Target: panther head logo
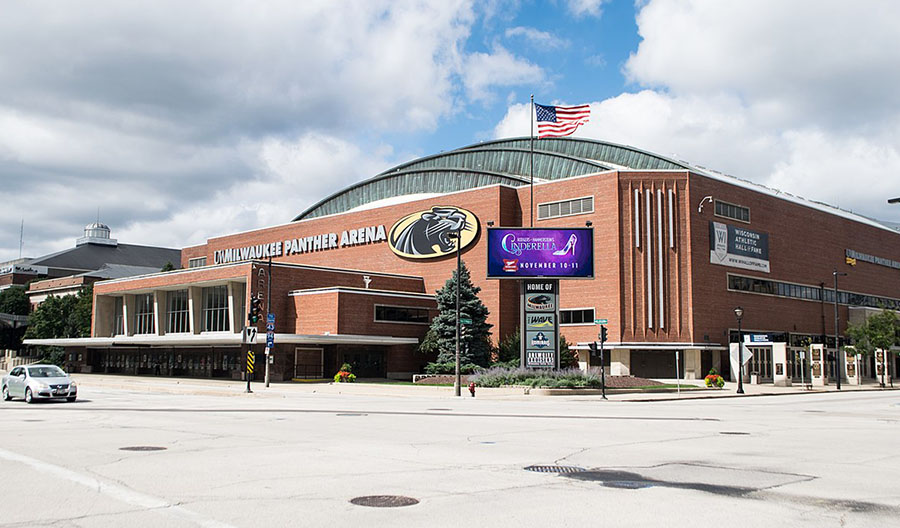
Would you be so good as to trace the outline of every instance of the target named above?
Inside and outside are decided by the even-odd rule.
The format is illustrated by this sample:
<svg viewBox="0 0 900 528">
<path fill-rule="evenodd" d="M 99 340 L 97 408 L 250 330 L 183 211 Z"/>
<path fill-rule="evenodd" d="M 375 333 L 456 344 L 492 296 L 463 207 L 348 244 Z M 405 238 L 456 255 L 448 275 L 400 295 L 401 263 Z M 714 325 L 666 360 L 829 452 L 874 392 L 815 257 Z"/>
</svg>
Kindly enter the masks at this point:
<svg viewBox="0 0 900 528">
<path fill-rule="evenodd" d="M 471 213 L 455 207 L 439 206 L 427 211 L 418 212 L 403 218 L 392 227 L 389 237 L 389 243 L 394 252 L 402 256 L 414 258 L 425 258 L 442 256 L 456 250 L 456 241 L 450 238 L 449 234 L 459 232 L 464 246 L 473 240 L 477 230 L 477 220 Z"/>
</svg>

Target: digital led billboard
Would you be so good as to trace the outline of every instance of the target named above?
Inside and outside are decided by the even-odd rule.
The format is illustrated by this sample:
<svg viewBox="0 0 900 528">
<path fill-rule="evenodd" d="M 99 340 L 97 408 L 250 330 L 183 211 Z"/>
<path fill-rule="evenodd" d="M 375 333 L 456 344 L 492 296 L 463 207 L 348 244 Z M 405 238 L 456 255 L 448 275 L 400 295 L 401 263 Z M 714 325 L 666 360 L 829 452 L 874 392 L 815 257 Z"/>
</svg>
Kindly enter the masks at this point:
<svg viewBox="0 0 900 528">
<path fill-rule="evenodd" d="M 487 232 L 487 276 L 492 279 L 533 277 L 571 279 L 593 278 L 593 228 L 489 228 Z"/>
</svg>

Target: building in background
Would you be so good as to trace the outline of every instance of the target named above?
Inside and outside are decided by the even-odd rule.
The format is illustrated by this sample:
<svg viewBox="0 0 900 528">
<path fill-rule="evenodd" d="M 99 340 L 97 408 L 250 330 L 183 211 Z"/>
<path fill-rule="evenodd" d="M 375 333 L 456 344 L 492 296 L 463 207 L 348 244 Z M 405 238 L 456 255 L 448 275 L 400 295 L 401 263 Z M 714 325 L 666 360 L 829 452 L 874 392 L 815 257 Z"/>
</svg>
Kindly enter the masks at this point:
<svg viewBox="0 0 900 528">
<path fill-rule="evenodd" d="M 274 376 L 279 379 L 329 376 L 345 361 L 365 376 L 408 377 L 428 361 L 415 350 L 436 310 L 434 295 L 456 268 L 455 243 L 446 235 L 465 225 L 461 253 L 489 311 L 495 341 L 518 329 L 520 301 L 517 281 L 486 279 L 486 226 L 594 227 L 594 280 L 560 281 L 560 330 L 587 365 L 589 343 L 598 337 L 594 319 L 608 319 L 607 363 L 613 373 L 647 377 L 700 379 L 713 367 L 728 375 L 739 336 L 734 309 L 741 305 L 751 371 L 764 383 L 808 377 L 811 364 L 799 355 L 809 343 L 820 343 L 826 355 L 835 348 L 833 270 L 846 271 L 836 292 L 841 334 L 848 321 L 873 308 L 900 309 L 900 233 L 882 222 L 638 149 L 594 140 L 559 138 L 536 140 L 532 155 L 528 137 L 487 142 L 411 161 L 324 198 L 286 224 L 216 237 L 181 252 L 183 270 L 96 282 L 92 338 L 33 342 L 65 346 L 79 355 L 78 368 L 94 371 L 199 376 L 240 377 L 243 366 L 242 332 L 250 299 L 264 296 L 264 309 L 275 316 Z M 873 363 L 854 369 L 862 376 L 873 376 Z"/>
<path fill-rule="evenodd" d="M 99 222 L 87 225 L 84 229 L 84 235 L 76 240 L 75 247 L 36 258 L 19 259 L 0 265 L 0 288 L 16 286 L 27 287 L 27 293 L 33 308 L 40 304 L 47 296 L 76 294 L 81 288 L 100 280 L 111 279 L 157 272 L 168 263 L 180 267 L 181 250 L 167 248 L 120 243 L 110 237 L 110 227 Z"/>
</svg>

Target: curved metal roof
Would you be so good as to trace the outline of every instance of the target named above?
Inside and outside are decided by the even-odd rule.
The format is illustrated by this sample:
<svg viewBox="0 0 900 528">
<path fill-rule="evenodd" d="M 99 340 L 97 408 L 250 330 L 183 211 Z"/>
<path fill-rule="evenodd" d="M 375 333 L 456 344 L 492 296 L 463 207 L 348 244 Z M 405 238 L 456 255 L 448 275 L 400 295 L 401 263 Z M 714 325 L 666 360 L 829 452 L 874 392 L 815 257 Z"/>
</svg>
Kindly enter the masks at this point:
<svg viewBox="0 0 900 528">
<path fill-rule="evenodd" d="M 377 200 L 423 193 L 446 193 L 499 183 L 517 186 L 529 184 L 531 171 L 531 138 L 523 137 L 489 141 L 418 159 L 396 166 L 373 177 L 337 192 L 315 204 L 296 217 L 294 221 L 341 213 Z M 546 138 L 534 140 L 534 178 L 540 180 L 555 180 L 620 168 L 643 170 L 697 170 L 687 164 L 632 147 L 594 140 L 578 138 Z"/>
</svg>

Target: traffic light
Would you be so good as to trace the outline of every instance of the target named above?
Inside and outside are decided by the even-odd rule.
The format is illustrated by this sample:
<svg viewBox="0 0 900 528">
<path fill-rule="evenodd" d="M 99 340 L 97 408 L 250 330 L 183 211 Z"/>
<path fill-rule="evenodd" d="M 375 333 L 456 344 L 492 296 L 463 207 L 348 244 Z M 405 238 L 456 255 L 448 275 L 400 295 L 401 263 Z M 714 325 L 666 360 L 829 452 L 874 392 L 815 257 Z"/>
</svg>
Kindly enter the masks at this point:
<svg viewBox="0 0 900 528">
<path fill-rule="evenodd" d="M 607 329 L 605 326 L 601 326 L 601 331 L 599 336 L 601 342 L 606 342 L 608 334 Z"/>
<path fill-rule="evenodd" d="M 248 315 L 248 322 L 252 325 L 256 325 L 260 319 L 261 309 L 260 310 L 261 301 L 258 297 L 252 298 Z"/>
<path fill-rule="evenodd" d="M 598 352 L 597 342 L 590 342 L 589 345 L 590 350 L 590 354 L 592 357 L 596 357 Z"/>
</svg>

